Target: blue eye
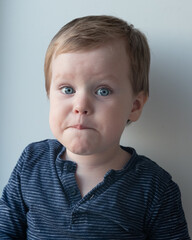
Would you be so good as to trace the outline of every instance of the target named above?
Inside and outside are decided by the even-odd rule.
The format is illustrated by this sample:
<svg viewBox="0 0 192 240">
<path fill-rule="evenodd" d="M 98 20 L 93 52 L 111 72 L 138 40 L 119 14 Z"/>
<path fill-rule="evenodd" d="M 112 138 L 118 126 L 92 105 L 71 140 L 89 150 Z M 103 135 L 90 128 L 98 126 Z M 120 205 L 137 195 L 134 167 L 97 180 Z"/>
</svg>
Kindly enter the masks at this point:
<svg viewBox="0 0 192 240">
<path fill-rule="evenodd" d="M 107 88 L 101 88 L 96 91 L 97 95 L 103 96 L 107 96 L 112 92 Z"/>
<path fill-rule="evenodd" d="M 63 92 L 61 93 L 68 94 L 73 94 L 75 92 L 73 88 L 71 87 L 62 87 L 61 91 Z"/>
</svg>

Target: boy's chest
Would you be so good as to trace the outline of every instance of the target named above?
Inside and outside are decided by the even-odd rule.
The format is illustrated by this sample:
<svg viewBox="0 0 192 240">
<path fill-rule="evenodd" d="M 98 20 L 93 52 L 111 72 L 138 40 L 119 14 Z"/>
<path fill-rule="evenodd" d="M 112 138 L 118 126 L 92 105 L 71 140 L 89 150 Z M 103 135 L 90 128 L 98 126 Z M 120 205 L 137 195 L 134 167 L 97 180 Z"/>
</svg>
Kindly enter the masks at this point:
<svg viewBox="0 0 192 240">
<path fill-rule="evenodd" d="M 27 223 L 28 227 L 27 231 L 28 239 L 60 239 L 58 238 L 67 239 L 111 239 L 117 239 L 121 240 L 126 239 L 138 239 L 136 240 L 147 239 L 143 231 L 143 213 L 135 211 L 133 207 L 125 208 L 121 202 L 117 203 L 113 202 L 109 203 L 109 199 L 106 201 L 100 201 L 96 203 L 96 197 L 93 195 L 92 199 L 88 200 L 83 204 L 71 205 L 69 204 L 59 208 L 58 205 L 63 206 L 55 201 L 52 205 L 43 203 L 42 204 L 35 204 L 31 206 L 27 214 Z"/>
<path fill-rule="evenodd" d="M 134 227 L 134 221 L 132 221 L 130 217 L 129 221 L 125 216 L 121 216 L 125 219 L 120 220 L 110 216 L 104 211 L 101 213 L 96 211 L 92 212 L 91 210 L 87 211 L 82 208 L 80 208 L 75 211 L 70 212 L 63 209 L 55 208 L 54 209 L 55 212 L 45 209 L 45 206 L 38 206 L 38 208 L 34 207 L 28 212 L 27 217 L 27 222 L 28 226 L 27 233 L 28 239 L 69 239 L 93 239 L 97 240 L 102 239 L 102 240 L 107 239 L 117 239 L 121 240 L 126 239 L 138 239 L 136 240 L 146 239 L 145 235 L 138 223 Z M 115 212 L 113 208 L 111 211 Z"/>
<path fill-rule="evenodd" d="M 27 219 L 28 229 L 27 231 L 28 239 L 34 239 L 35 237 L 41 239 L 104 239 L 136 239 L 138 240 L 147 238 L 143 232 L 145 213 L 145 208 L 142 193 L 137 196 L 137 201 L 133 200 L 133 198 L 129 196 L 131 189 L 124 190 L 114 179 L 110 174 L 103 182 L 99 184 L 82 199 L 73 171 L 68 171 L 67 174 L 61 174 L 58 178 L 54 178 L 47 186 L 46 182 L 42 182 L 37 189 L 30 189 L 30 183 L 27 193 L 25 193 L 25 197 L 28 207 Z"/>
</svg>

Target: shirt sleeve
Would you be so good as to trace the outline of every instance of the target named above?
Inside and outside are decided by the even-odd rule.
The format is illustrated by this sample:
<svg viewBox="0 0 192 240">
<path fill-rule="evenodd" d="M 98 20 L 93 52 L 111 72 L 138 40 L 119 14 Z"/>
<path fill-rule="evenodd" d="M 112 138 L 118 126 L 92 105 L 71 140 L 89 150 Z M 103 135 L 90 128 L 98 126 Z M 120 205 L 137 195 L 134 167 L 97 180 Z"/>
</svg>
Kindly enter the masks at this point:
<svg viewBox="0 0 192 240">
<path fill-rule="evenodd" d="M 2 196 L 0 200 L 0 239 L 7 239 L 5 240 L 14 239 L 20 239 L 18 240 L 26 239 L 26 208 L 23 200 L 21 188 L 21 175 L 22 167 L 25 156 L 25 152 L 24 151 L 12 173 L 8 183 L 6 187 L 4 188 Z"/>
<path fill-rule="evenodd" d="M 150 233 L 149 235 L 150 235 L 149 239 L 152 240 L 190 240 L 189 234 L 188 233 L 187 224 L 185 219 L 184 212 L 182 207 L 181 196 L 180 191 L 176 183 L 174 183 L 171 179 L 165 191 L 162 195 L 160 200 L 153 206 L 152 206 L 148 224 L 148 228 Z"/>
</svg>

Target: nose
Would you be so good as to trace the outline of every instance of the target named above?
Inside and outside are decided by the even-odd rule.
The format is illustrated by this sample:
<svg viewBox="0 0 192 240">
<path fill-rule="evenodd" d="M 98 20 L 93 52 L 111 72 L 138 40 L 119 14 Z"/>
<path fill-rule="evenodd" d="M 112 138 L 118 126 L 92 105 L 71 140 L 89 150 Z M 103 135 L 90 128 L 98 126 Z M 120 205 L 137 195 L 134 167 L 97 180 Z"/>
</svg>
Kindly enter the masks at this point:
<svg viewBox="0 0 192 240">
<path fill-rule="evenodd" d="M 83 114 L 87 115 L 88 113 L 88 111 L 86 110 L 82 110 L 78 108 L 77 108 L 73 111 L 77 114 Z"/>
<path fill-rule="evenodd" d="M 93 110 L 93 106 L 92 101 L 89 96 L 79 95 L 81 96 L 77 96 L 74 103 L 73 112 L 76 114 L 85 115 L 89 115 L 91 114 Z"/>
</svg>

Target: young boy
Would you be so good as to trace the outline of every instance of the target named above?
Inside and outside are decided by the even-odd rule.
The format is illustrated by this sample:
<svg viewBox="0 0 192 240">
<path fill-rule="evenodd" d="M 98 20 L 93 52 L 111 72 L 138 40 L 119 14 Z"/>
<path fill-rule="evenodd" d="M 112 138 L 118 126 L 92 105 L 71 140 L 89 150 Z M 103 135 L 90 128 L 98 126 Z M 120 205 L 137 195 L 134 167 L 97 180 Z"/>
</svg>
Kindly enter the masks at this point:
<svg viewBox="0 0 192 240">
<path fill-rule="evenodd" d="M 148 77 L 150 61 L 150 53 L 146 38 L 142 33 L 118 18 L 107 16 L 90 16 L 73 20 L 62 28 L 53 39 L 48 48 L 45 60 L 45 69 L 46 89 L 50 102 L 50 127 L 57 140 L 47 140 L 30 144 L 23 152 L 4 190 L 0 203 L 0 239 L 96 239 L 120 239 L 138 239 L 163 240 L 190 239 L 188 233 L 187 226 L 182 208 L 179 189 L 169 174 L 155 163 L 144 156 L 139 156 L 133 148 L 119 146 L 121 134 L 128 122 L 133 122 L 137 120 L 148 97 Z"/>
</svg>

